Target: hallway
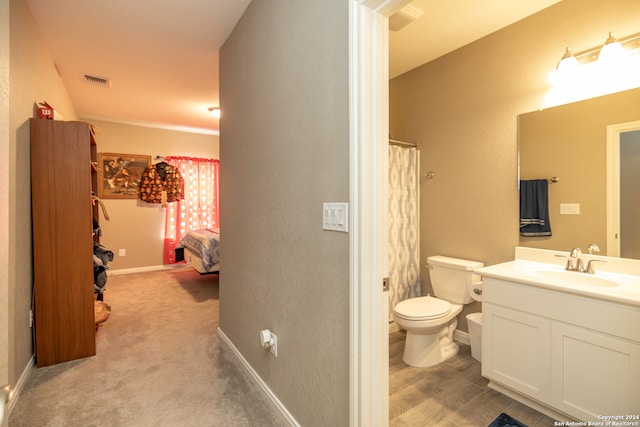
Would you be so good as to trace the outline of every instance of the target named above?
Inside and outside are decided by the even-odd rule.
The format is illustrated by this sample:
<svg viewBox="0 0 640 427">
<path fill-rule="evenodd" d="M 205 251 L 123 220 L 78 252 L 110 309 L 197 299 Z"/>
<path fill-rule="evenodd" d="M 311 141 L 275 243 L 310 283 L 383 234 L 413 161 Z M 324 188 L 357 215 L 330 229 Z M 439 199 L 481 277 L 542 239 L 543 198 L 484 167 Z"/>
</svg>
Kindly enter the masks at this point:
<svg viewBox="0 0 640 427">
<path fill-rule="evenodd" d="M 97 332 L 97 356 L 33 370 L 9 419 L 10 427 L 25 427 L 208 426 L 285 426 L 283 418 L 228 350 L 220 344 L 217 333 L 219 306 L 219 284 L 217 275 L 200 275 L 190 268 L 109 277 L 104 301 L 111 306 L 111 317 Z"/>
</svg>

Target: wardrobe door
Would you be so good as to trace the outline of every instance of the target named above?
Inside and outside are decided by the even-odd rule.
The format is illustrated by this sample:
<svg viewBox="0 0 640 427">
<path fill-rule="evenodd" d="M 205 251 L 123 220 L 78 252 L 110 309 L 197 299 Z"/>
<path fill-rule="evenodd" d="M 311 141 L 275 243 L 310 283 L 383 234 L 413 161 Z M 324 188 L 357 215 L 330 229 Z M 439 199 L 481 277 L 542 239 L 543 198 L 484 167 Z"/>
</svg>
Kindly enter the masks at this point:
<svg viewBox="0 0 640 427">
<path fill-rule="evenodd" d="M 96 354 L 93 292 L 93 250 L 92 233 L 90 128 L 88 124 L 79 122 L 65 122 L 40 119 L 31 119 L 31 159 L 34 278 L 35 344 L 37 365 L 41 367 L 94 355 Z"/>
</svg>

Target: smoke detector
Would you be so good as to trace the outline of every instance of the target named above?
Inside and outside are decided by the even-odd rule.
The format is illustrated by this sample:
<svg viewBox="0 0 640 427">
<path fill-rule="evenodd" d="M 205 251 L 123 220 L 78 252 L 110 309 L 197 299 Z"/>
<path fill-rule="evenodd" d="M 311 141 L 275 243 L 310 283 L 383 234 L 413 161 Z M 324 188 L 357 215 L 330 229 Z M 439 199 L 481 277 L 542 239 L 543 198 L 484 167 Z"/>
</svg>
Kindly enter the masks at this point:
<svg viewBox="0 0 640 427">
<path fill-rule="evenodd" d="M 423 10 L 415 6 L 408 4 L 393 15 L 389 19 L 389 30 L 394 31 L 398 31 L 413 22 L 424 14 Z"/>
<path fill-rule="evenodd" d="M 85 83 L 97 86 L 109 88 L 111 87 L 111 79 L 88 74 L 84 74 L 83 76 Z"/>
</svg>

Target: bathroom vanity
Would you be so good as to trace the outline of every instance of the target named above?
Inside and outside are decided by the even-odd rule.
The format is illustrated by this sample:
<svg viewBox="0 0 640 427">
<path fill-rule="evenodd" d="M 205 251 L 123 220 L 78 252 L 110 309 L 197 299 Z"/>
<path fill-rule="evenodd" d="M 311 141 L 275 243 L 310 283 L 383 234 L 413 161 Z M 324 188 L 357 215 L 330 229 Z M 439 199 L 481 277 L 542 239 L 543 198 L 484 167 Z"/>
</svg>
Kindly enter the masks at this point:
<svg viewBox="0 0 640 427">
<path fill-rule="evenodd" d="M 638 422 L 640 414 L 640 261 L 598 256 L 585 256 L 585 264 L 590 259 L 598 259 L 595 274 L 566 271 L 564 267 L 568 253 L 519 247 L 516 251 L 516 260 L 476 270 L 483 278 L 482 375 L 490 380 L 489 386 L 558 420 L 603 421 L 612 416 L 622 416 L 621 420 Z"/>
</svg>

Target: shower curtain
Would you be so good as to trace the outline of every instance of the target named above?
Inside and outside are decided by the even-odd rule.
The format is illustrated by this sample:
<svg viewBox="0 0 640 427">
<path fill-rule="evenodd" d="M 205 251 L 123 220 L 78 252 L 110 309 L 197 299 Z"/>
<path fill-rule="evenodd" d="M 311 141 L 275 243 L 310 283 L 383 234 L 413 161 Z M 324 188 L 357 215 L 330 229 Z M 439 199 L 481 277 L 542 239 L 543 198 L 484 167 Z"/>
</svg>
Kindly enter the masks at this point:
<svg viewBox="0 0 640 427">
<path fill-rule="evenodd" d="M 393 309 L 396 304 L 405 299 L 420 296 L 421 292 L 420 282 L 419 253 L 419 214 L 418 171 L 419 151 L 413 147 L 405 147 L 390 145 L 389 150 L 389 300 L 389 322 L 393 319 Z"/>
</svg>

